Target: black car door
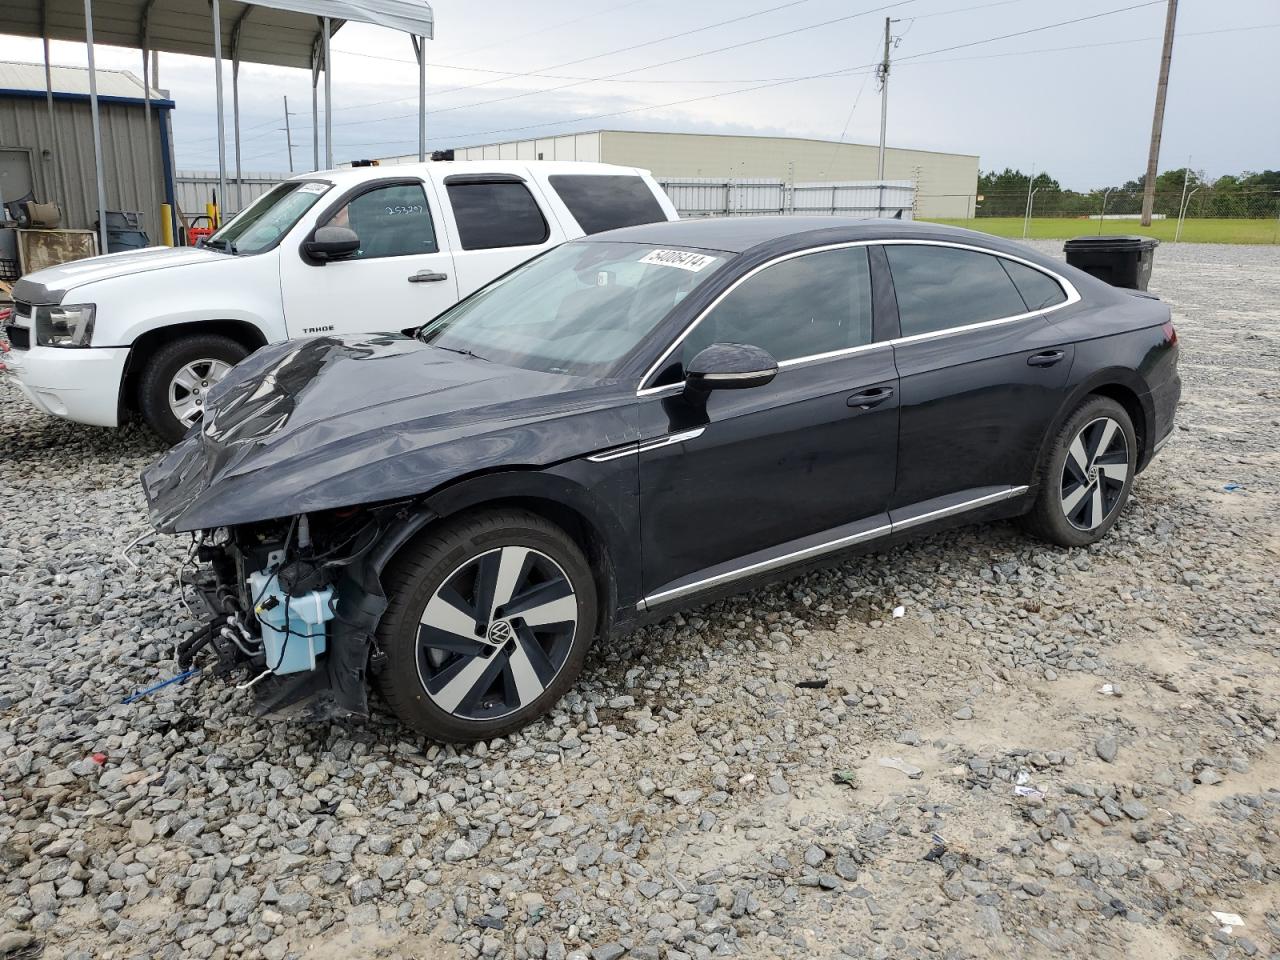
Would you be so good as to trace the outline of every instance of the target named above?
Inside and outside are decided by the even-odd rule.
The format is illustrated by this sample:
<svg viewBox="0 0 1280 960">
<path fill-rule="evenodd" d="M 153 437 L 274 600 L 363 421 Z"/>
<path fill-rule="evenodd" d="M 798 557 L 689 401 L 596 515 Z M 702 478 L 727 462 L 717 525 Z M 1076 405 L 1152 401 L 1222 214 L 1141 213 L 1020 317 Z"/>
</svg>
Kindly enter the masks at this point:
<svg viewBox="0 0 1280 960">
<path fill-rule="evenodd" d="M 674 365 L 684 365 L 711 342 L 747 343 L 767 350 L 779 363 L 779 372 L 771 384 L 738 390 L 717 390 L 692 399 L 678 386 L 642 389 L 639 467 L 643 586 L 651 604 L 695 592 L 703 582 L 735 579 L 745 567 L 781 564 L 755 555 L 789 543 L 808 551 L 880 526 L 892 491 L 898 423 L 895 373 L 890 346 L 875 342 L 868 247 L 849 245 L 783 257 L 752 271 L 720 297 L 675 346 L 654 379 L 661 383 Z"/>
<path fill-rule="evenodd" d="M 883 246 L 893 283 L 901 334 L 894 342 L 895 361 L 900 378 L 901 413 L 896 483 L 891 508 L 896 523 L 941 497 L 998 498 L 998 490 L 1028 485 L 1044 433 L 1061 404 L 1075 349 L 1044 314 L 1075 300 L 1075 291 L 1034 265 L 976 249 L 942 243 L 902 242 Z"/>
</svg>

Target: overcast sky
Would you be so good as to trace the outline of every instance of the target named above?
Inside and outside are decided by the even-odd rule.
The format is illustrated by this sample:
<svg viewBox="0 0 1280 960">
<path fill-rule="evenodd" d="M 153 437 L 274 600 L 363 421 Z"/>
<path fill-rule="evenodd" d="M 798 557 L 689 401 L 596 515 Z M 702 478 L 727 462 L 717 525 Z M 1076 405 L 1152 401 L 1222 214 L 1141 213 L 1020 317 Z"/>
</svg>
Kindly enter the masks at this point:
<svg viewBox="0 0 1280 960">
<path fill-rule="evenodd" d="M 1130 6 L 1138 0 L 794 0 L 778 10 L 784 0 L 681 2 L 674 0 L 486 0 L 436 0 L 437 38 L 429 43 L 428 131 L 429 149 L 605 128 L 790 135 L 873 143 L 878 139 L 879 103 L 875 80 L 863 68 L 879 58 L 885 15 L 897 17 L 887 141 L 894 146 L 978 154 L 982 168 L 1046 169 L 1073 189 L 1114 184 L 1141 175 L 1145 165 L 1165 9 L 1163 1 L 1077 23 L 1040 30 L 1034 28 Z M 1179 13 L 1160 168 L 1190 164 L 1210 175 L 1280 167 L 1280 4 L 1275 0 L 1183 0 Z M 333 39 L 335 161 L 416 152 L 416 71 L 408 38 L 384 29 L 348 23 Z M 311 93 L 309 72 L 245 64 L 240 70 L 244 170 L 287 171 L 282 96 L 289 95 L 296 171 L 311 169 Z M 159 80 L 177 102 L 174 120 L 177 160 L 181 169 L 216 169 L 213 66 L 209 60 L 162 54 Z M 40 41 L 0 37 L 0 59 L 40 60 Z M 99 47 L 98 66 L 140 71 L 139 52 Z M 53 43 L 54 63 L 84 65 L 83 46 Z M 776 80 L 842 71 L 846 73 L 780 84 Z M 230 65 L 226 67 L 227 129 L 230 124 Z M 1025 35 L 985 43 L 990 38 L 1032 30 Z"/>
</svg>

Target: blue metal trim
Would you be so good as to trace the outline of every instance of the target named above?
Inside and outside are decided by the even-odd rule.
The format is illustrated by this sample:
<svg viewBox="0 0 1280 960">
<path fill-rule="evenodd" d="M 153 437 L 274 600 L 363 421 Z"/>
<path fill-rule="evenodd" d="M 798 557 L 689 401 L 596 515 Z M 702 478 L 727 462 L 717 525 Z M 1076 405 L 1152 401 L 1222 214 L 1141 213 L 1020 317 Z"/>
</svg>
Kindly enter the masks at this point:
<svg viewBox="0 0 1280 960">
<path fill-rule="evenodd" d="M 169 117 L 163 114 L 158 114 L 157 118 L 159 122 L 159 141 L 162 158 L 162 164 L 165 198 L 170 207 L 170 214 L 174 219 L 173 227 L 174 237 L 174 243 L 178 244 L 178 225 L 176 221 L 175 183 L 169 146 Z"/>
<path fill-rule="evenodd" d="M 47 96 L 43 90 L 38 91 L 17 89 L 0 88 L 0 97 L 11 97 L 43 100 Z M 145 100 L 141 98 L 111 96 L 99 95 L 98 102 L 104 104 L 118 104 L 144 106 Z M 53 100 L 80 102 L 89 102 L 90 98 L 88 94 L 82 94 L 62 92 L 52 92 Z M 152 107 L 158 109 L 173 109 L 177 106 L 174 101 L 169 99 L 153 99 L 151 103 Z"/>
</svg>

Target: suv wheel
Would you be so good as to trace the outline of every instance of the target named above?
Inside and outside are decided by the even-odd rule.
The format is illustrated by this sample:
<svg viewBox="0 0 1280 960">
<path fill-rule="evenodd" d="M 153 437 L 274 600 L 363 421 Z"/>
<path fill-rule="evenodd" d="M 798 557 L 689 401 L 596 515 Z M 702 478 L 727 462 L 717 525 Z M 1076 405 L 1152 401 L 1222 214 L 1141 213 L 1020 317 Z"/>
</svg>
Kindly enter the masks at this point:
<svg viewBox="0 0 1280 960">
<path fill-rule="evenodd" d="M 1083 401 L 1066 421 L 1048 452 L 1041 476 L 1037 500 L 1027 518 L 1027 525 L 1034 534 L 1050 542 L 1064 546 L 1084 546 L 1100 540 L 1116 522 L 1129 496 L 1136 470 L 1137 442 L 1131 419 L 1122 406 L 1107 397 L 1093 396 Z"/>
<path fill-rule="evenodd" d="M 517 510 L 489 510 L 452 520 L 408 546 L 382 580 L 390 602 L 376 637 L 388 660 L 378 675 L 379 688 L 396 714 L 409 726 L 439 741 L 468 742 L 503 735 L 546 713 L 577 679 L 595 631 L 597 604 L 593 575 L 580 549 L 564 531 L 535 514 Z"/>
<path fill-rule="evenodd" d="M 249 349 L 226 336 L 203 334 L 173 341 L 159 348 L 148 361 L 143 371 L 140 386 L 140 405 L 144 419 L 161 438 L 172 445 L 181 439 L 192 425 L 202 418 L 205 394 L 231 370 L 233 366 L 249 354 Z"/>
</svg>

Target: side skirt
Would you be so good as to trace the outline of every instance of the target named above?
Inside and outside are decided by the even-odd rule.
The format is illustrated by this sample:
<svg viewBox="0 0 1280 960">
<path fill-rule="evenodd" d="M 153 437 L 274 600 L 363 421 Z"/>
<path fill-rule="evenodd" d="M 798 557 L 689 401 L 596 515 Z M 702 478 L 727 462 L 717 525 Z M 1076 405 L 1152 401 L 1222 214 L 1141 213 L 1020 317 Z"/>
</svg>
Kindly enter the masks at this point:
<svg viewBox="0 0 1280 960">
<path fill-rule="evenodd" d="M 725 587 L 737 581 L 756 579 L 773 571 L 803 565 L 808 561 L 864 544 L 885 540 L 916 527 L 923 527 L 963 514 L 984 509 L 1023 496 L 1030 489 L 1024 485 L 974 488 L 886 512 L 816 534 L 794 540 L 699 571 L 669 583 L 643 598 L 637 605 L 638 611 L 647 612 L 663 605 L 705 593 L 722 592 Z"/>
</svg>

